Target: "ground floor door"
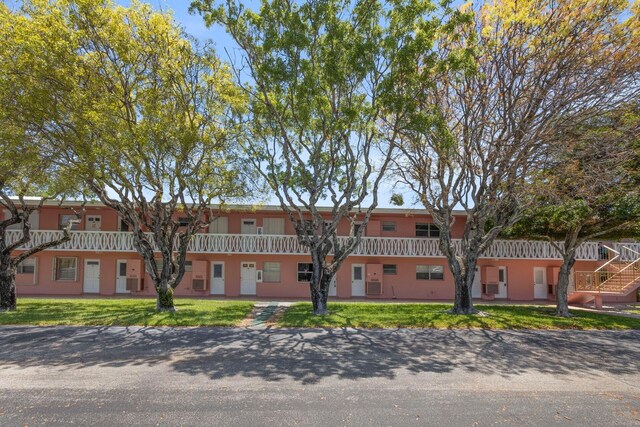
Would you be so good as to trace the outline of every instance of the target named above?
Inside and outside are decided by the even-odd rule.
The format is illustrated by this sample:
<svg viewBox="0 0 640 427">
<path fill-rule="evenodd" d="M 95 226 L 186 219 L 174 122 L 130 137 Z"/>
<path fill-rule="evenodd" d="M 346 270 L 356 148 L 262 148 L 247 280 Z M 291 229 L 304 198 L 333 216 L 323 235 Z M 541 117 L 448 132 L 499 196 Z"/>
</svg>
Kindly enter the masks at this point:
<svg viewBox="0 0 640 427">
<path fill-rule="evenodd" d="M 475 271 L 474 279 L 471 292 L 472 298 L 481 298 L 482 292 L 481 277 L 480 268 L 476 266 Z"/>
<path fill-rule="evenodd" d="M 256 262 L 241 262 L 241 272 L 240 295 L 256 295 Z"/>
<path fill-rule="evenodd" d="M 330 284 L 329 289 L 329 296 L 336 296 L 337 294 L 337 279 L 336 275 L 334 275 Z"/>
<path fill-rule="evenodd" d="M 352 296 L 361 297 L 365 296 L 365 270 L 364 272 L 365 267 L 364 264 L 352 264 Z"/>
<path fill-rule="evenodd" d="M 505 266 L 501 266 L 500 268 L 499 266 L 499 280 L 498 278 L 499 286 L 499 290 L 498 294 L 495 295 L 496 298 L 507 298 L 508 296 L 507 268 Z"/>
<path fill-rule="evenodd" d="M 127 260 L 117 260 L 116 271 L 116 293 L 131 293 L 126 288 L 126 284 Z"/>
<path fill-rule="evenodd" d="M 100 260 L 86 259 L 84 264 L 84 268 L 83 293 L 99 293 L 100 285 Z"/>
<path fill-rule="evenodd" d="M 224 262 L 215 261 L 212 262 L 211 275 L 211 294 L 216 295 L 225 295 L 224 274 Z"/>
<path fill-rule="evenodd" d="M 548 293 L 547 287 L 546 272 L 546 268 L 542 267 L 534 267 L 533 271 L 534 279 L 534 299 L 547 299 Z"/>
</svg>

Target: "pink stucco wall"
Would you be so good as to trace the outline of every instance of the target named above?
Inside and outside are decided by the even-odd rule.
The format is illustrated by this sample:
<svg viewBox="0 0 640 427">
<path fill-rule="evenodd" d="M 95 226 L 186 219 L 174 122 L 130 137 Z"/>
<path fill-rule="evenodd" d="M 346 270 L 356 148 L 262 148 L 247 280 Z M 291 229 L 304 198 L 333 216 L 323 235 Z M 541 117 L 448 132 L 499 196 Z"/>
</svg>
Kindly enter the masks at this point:
<svg viewBox="0 0 640 427">
<path fill-rule="evenodd" d="M 346 260 L 337 274 L 337 298 L 347 299 L 352 297 L 352 264 L 364 264 L 366 278 L 366 264 L 392 264 L 397 266 L 397 275 L 383 274 L 382 296 L 370 295 L 366 298 L 390 298 L 424 300 L 451 300 L 454 294 L 453 278 L 443 257 L 430 258 L 374 257 L 351 256 Z M 33 275 L 23 274 L 17 276 L 18 293 L 22 295 L 83 295 L 84 263 L 86 259 L 100 259 L 100 280 L 99 295 L 109 296 L 116 294 L 116 260 L 141 259 L 136 253 L 99 252 L 79 251 L 58 251 L 54 249 L 37 254 L 36 285 Z M 225 296 L 234 297 L 240 295 L 240 267 L 242 262 L 255 262 L 257 271 L 263 269 L 264 262 L 280 262 L 280 283 L 257 283 L 255 296 L 266 298 L 306 298 L 309 294 L 309 284 L 297 282 L 298 262 L 309 262 L 309 257 L 302 255 L 288 255 L 188 254 L 188 260 L 206 261 L 206 267 L 208 287 L 206 291 L 192 290 L 192 275 L 188 271 L 175 293 L 179 296 L 209 296 L 211 286 L 211 261 L 224 261 Z M 530 301 L 534 299 L 534 267 L 560 266 L 560 260 L 544 260 L 480 259 L 478 266 L 506 267 L 507 299 L 515 301 Z M 412 211 L 399 210 L 395 212 L 382 211 L 374 214 L 365 235 L 388 237 L 415 237 L 415 223 L 431 223 L 430 216 Z M 274 209 L 256 209 L 221 214 L 228 217 L 228 233 L 240 234 L 242 219 L 256 219 L 256 227 L 261 227 L 265 218 L 284 218 L 285 234 L 291 235 L 295 234 L 293 225 L 281 211 Z M 115 211 L 99 206 L 86 206 L 83 212 L 83 219 L 77 230 L 84 230 L 87 215 L 101 215 L 103 231 L 117 231 L 119 219 Z M 76 281 L 57 281 L 53 279 L 53 262 L 55 257 L 78 257 Z M 54 206 L 46 206 L 40 214 L 39 229 L 54 230 L 58 228 L 60 215 L 69 214 L 70 210 Z M 416 280 L 416 265 L 438 265 L 444 267 L 444 278 L 440 280 Z M 592 271 L 598 266 L 596 262 L 577 261 L 574 270 Z M 460 216 L 453 227 L 453 238 L 461 237 L 465 217 Z M 145 289 L 132 295 L 156 295 L 149 278 L 145 274 Z M 381 229 L 383 221 L 395 221 L 396 232 L 386 232 Z M 349 223 L 343 220 L 338 230 L 339 234 L 345 235 L 349 233 Z M 634 293 L 628 296 L 608 299 L 622 301 L 635 301 Z"/>
</svg>

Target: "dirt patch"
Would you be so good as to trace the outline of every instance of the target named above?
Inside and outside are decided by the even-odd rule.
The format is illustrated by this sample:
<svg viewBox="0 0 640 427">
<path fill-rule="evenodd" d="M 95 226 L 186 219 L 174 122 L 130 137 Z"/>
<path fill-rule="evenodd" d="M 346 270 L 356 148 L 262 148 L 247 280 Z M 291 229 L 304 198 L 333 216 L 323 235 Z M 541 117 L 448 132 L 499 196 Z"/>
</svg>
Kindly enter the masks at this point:
<svg viewBox="0 0 640 427">
<path fill-rule="evenodd" d="M 265 321 L 264 325 L 267 327 L 275 327 L 279 326 L 277 324 L 279 320 L 283 317 L 284 313 L 288 307 L 284 306 L 278 306 L 273 314 Z"/>
<path fill-rule="evenodd" d="M 264 308 L 265 307 L 258 307 L 254 305 L 251 311 L 238 325 L 240 327 L 247 327 L 251 326 L 254 319 L 256 318 L 257 314 L 261 312 Z"/>
</svg>

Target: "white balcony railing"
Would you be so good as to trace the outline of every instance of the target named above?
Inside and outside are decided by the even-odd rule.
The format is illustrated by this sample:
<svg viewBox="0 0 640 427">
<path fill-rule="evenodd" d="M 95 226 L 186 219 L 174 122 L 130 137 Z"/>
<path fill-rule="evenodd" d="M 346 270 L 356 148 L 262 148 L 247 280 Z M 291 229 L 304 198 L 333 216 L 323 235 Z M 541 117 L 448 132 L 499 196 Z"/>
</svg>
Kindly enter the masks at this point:
<svg viewBox="0 0 640 427">
<path fill-rule="evenodd" d="M 250 235 L 228 234 L 197 234 L 190 244 L 189 251 L 193 253 L 210 253 L 304 255 L 308 253 L 305 247 L 299 244 L 295 235 Z M 419 238 L 364 237 L 359 247 L 354 251 L 353 255 L 389 257 L 442 257 L 437 239 Z M 64 251 L 127 252 L 135 252 L 133 244 L 133 234 L 129 232 L 111 232 L 73 231 L 71 240 L 51 250 Z M 547 242 L 541 241 L 511 240 L 496 240 L 482 258 L 510 259 L 556 259 L 561 258 L 554 247 Z M 53 230 L 32 230 L 32 241 L 22 248 L 26 249 L 62 236 L 62 232 Z M 583 260 L 598 260 L 598 243 L 588 242 L 579 247 L 576 259 Z M 8 243 L 16 241 L 21 237 L 21 230 L 7 230 Z M 625 246 L 640 251 L 640 244 L 614 244 L 614 248 Z M 461 241 L 457 240 L 454 244 L 459 245 Z"/>
</svg>

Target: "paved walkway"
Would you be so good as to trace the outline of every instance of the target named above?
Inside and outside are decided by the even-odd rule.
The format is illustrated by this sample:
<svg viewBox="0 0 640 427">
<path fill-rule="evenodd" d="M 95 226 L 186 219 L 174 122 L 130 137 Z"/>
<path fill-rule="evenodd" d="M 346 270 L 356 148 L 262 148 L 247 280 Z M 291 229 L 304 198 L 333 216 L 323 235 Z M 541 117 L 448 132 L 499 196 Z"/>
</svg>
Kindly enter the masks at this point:
<svg viewBox="0 0 640 427">
<path fill-rule="evenodd" d="M 640 331 L 542 331 L 291 329 L 206 328 L 80 327 L 0 327 L 0 426 L 75 425 L 359 425 L 515 425 L 522 426 L 553 425 L 593 425 L 640 426 Z"/>
</svg>

